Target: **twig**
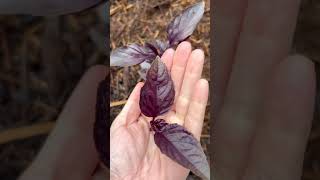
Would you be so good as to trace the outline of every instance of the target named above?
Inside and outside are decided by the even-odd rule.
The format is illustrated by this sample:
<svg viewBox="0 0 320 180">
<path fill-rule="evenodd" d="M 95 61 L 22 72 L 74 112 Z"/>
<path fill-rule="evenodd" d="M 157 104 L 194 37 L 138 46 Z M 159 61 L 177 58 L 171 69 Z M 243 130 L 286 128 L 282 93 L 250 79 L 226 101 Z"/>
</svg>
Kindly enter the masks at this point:
<svg viewBox="0 0 320 180">
<path fill-rule="evenodd" d="M 203 134 L 202 133 L 201 138 L 210 138 L 210 135 L 208 134 Z"/>
<path fill-rule="evenodd" d="M 0 132 L 0 144 L 4 144 L 9 142 L 27 138 L 35 136 L 44 134 L 48 134 L 53 128 L 55 124 L 54 122 L 44 122 L 46 123 L 41 123 L 33 125 L 23 127 L 15 128 L 7 130 Z"/>
<path fill-rule="evenodd" d="M 118 6 L 110 10 L 110 16 L 114 15 L 117 11 L 121 9 L 121 6 Z"/>
<path fill-rule="evenodd" d="M 127 100 L 123 100 L 119 101 L 113 102 L 110 103 L 110 107 L 114 107 L 119 106 L 126 104 Z"/>
</svg>

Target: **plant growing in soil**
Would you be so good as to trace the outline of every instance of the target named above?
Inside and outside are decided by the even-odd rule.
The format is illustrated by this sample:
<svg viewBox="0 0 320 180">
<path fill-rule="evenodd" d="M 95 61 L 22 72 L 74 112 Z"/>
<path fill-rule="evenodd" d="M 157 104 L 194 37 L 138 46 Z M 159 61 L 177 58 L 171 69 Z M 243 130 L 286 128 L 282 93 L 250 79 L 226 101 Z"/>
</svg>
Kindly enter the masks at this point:
<svg viewBox="0 0 320 180">
<path fill-rule="evenodd" d="M 146 80 L 144 85 L 141 90 L 139 103 L 141 111 L 145 116 L 154 118 L 150 123 L 151 129 L 154 133 L 154 139 L 161 152 L 181 165 L 189 169 L 194 173 L 204 179 L 209 179 L 210 174 L 208 162 L 200 144 L 195 137 L 182 126 L 178 124 L 169 124 L 163 119 L 157 117 L 168 112 L 173 104 L 175 95 L 174 85 L 169 73 L 165 65 L 160 58 L 166 49 L 174 47 L 186 39 L 192 34 L 203 15 L 204 11 L 204 2 L 200 2 L 186 9 L 179 15 L 173 19 L 167 28 L 167 41 L 156 40 L 152 42 L 148 42 L 143 45 L 135 44 L 131 44 L 127 46 L 118 48 L 111 52 L 110 61 L 110 66 L 120 66 L 122 67 L 140 64 L 141 68 L 148 73 L 143 75 Z M 110 133 L 104 128 L 110 127 L 107 122 L 106 107 L 109 107 L 106 100 L 109 96 L 109 90 L 106 86 L 106 79 L 99 84 L 96 109 L 96 119 L 94 131 L 94 135 L 97 151 L 99 152 L 101 161 L 105 166 L 109 167 L 109 149 L 105 149 L 109 146 L 105 140 Z"/>
</svg>

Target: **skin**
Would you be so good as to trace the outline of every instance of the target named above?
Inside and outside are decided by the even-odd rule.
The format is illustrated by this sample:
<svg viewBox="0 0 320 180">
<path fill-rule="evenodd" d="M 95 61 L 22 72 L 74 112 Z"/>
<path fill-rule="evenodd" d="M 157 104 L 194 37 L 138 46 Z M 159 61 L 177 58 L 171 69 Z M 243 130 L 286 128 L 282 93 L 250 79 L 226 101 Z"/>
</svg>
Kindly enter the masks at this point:
<svg viewBox="0 0 320 180">
<path fill-rule="evenodd" d="M 222 180 L 249 180 L 253 179 L 292 180 L 300 180 L 303 161 L 303 157 L 312 121 L 315 95 L 315 75 L 314 64 L 308 59 L 300 55 L 288 56 L 295 26 L 300 0 L 215 0 L 216 14 L 216 59 L 218 59 L 214 65 L 216 75 L 213 80 L 216 84 L 214 96 L 214 127 L 213 132 L 215 138 L 213 152 L 213 170 L 215 179 Z"/>
<path fill-rule="evenodd" d="M 58 119 L 56 125 L 34 161 L 22 174 L 19 179 L 24 180 L 33 179 L 68 179 L 72 180 L 91 179 L 106 179 L 104 170 L 96 169 L 99 162 L 92 138 L 95 108 L 95 92 L 98 84 L 105 76 L 106 67 L 98 66 L 92 68 L 86 73 L 69 99 Z M 208 82 L 200 78 L 202 70 L 204 58 L 203 52 L 199 50 L 192 51 L 190 43 L 183 41 L 176 51 L 171 49 L 164 53 L 163 59 L 171 73 L 175 86 L 176 93 L 175 104 L 172 110 L 163 118 L 172 123 L 178 123 L 185 126 L 188 130 L 194 134 L 197 139 L 200 139 L 205 110 L 208 98 Z M 125 173 L 119 174 L 111 173 L 112 177 L 126 176 L 130 178 L 139 176 L 145 178 L 152 177 L 151 172 L 156 172 L 160 165 L 165 165 L 158 174 L 160 179 L 185 179 L 189 171 L 169 159 L 161 154 L 152 140 L 147 121 L 151 120 L 141 116 L 137 102 L 139 102 L 139 93 L 142 83 L 138 83 L 123 110 L 113 123 L 111 130 L 111 142 L 117 145 L 114 141 L 114 136 L 116 132 L 122 140 L 127 139 L 126 143 L 131 145 L 130 149 L 137 148 L 137 154 L 128 154 L 124 157 L 148 160 L 152 157 L 154 160 L 161 159 L 157 163 L 149 161 L 143 167 L 140 162 L 135 162 L 126 167 L 116 166 L 111 167 L 117 169 L 126 168 L 130 170 Z M 88 1 L 78 1 L 78 3 L 72 3 L 72 8 L 61 1 L 44 1 L 30 0 L 25 2 L 11 1 L 0 1 L 0 13 L 5 14 L 59 15 L 72 12 L 87 8 L 98 2 L 96 0 Z M 142 138 L 133 138 L 127 137 L 133 133 L 136 127 L 137 135 Z M 139 139 L 144 146 L 137 146 L 135 139 Z M 123 151 L 127 152 L 123 145 L 117 152 Z M 115 160 L 114 153 L 111 156 L 111 160 Z M 137 169 L 138 165 L 143 168 Z"/>
<path fill-rule="evenodd" d="M 213 166 L 215 180 L 248 180 L 252 179 L 295 180 L 300 179 L 302 167 L 303 155 L 311 124 L 315 92 L 315 79 L 314 64 L 308 59 L 300 55 L 288 56 L 293 34 L 300 0 L 215 0 L 215 36 L 216 49 L 214 65 L 215 76 L 213 80 L 214 84 L 213 102 L 214 110 L 213 116 L 214 130 Z M 64 110 L 57 120 L 57 124 L 36 159 L 23 174 L 20 179 L 103 179 L 102 171 L 94 171 L 98 163 L 98 158 L 94 148 L 92 136 L 92 126 L 94 119 L 94 111 L 95 93 L 97 85 L 105 76 L 105 68 L 100 66 L 90 69 L 84 76 L 65 106 Z M 120 176 L 131 177 L 151 177 L 150 169 L 165 163 L 176 170 L 173 172 L 161 165 L 160 171 L 153 171 L 160 178 L 177 175 L 177 179 L 186 177 L 188 171 L 156 154 L 157 150 L 152 150 L 149 146 L 154 147 L 151 136 L 145 131 L 148 119 L 140 117 L 135 104 L 130 100 L 122 112 L 114 122 L 112 133 L 118 133 L 128 137 L 134 132 L 134 128 L 145 129 L 133 135 L 145 136 L 145 139 L 132 138 L 124 143 L 133 143 L 125 157 L 130 157 L 147 162 L 141 166 L 141 162 L 133 162 L 112 167 L 112 176 L 116 178 Z M 181 98 L 176 98 L 175 114 L 170 112 L 166 120 L 183 124 L 199 138 L 201 132 L 202 120 L 195 121 L 196 117 L 184 118 L 188 111 L 206 101 L 205 92 L 197 95 L 188 92 Z M 177 83 L 177 90 L 182 92 L 181 77 L 186 62 L 167 61 L 167 66 L 171 68 L 171 72 L 178 72 L 173 77 Z M 16 9 L 1 4 L 1 12 L 18 13 L 24 13 Z M 199 79 L 196 87 L 207 92 L 207 82 Z M 136 99 L 143 84 L 139 83 L 129 99 Z M 193 105 L 186 100 L 190 96 L 204 101 L 194 101 Z M 135 157 L 133 150 L 135 146 L 140 148 Z M 116 171 L 121 168 L 127 169 L 126 173 Z M 157 156 L 158 163 L 149 160 Z M 146 153 L 154 152 L 154 157 Z M 132 112 L 137 118 L 131 118 Z M 135 141 L 143 144 L 136 145 Z M 183 106 L 189 106 L 188 110 Z"/>
<path fill-rule="evenodd" d="M 103 80 L 106 74 L 106 68 L 103 66 L 97 66 L 90 69 L 83 77 L 69 99 L 58 119 L 55 127 L 50 134 L 46 142 L 33 162 L 20 177 L 19 180 L 55 179 L 84 180 L 91 179 L 98 180 L 106 178 L 105 170 L 100 169 L 96 169 L 99 162 L 92 137 L 93 124 L 95 113 L 95 107 L 96 89 L 100 81 Z M 152 133 L 149 131 L 148 118 L 141 116 L 139 105 L 139 94 L 143 83 L 138 83 L 131 94 L 124 108 L 114 121 L 110 130 L 111 157 L 111 179 L 117 179 L 121 177 L 128 179 L 186 179 L 189 171 L 160 153 L 153 141 Z M 189 42 L 184 42 L 179 45 L 176 51 L 170 49 L 165 52 L 162 58 L 171 71 L 171 75 L 174 80 L 177 94 L 174 107 L 164 118 L 171 123 L 178 123 L 185 126 L 188 130 L 194 134 L 197 139 L 200 139 L 205 110 L 208 98 L 208 82 L 200 78 L 203 66 L 204 56 L 201 50 L 191 50 L 191 46 Z"/>
<path fill-rule="evenodd" d="M 106 74 L 106 66 L 95 66 L 88 70 L 80 81 L 65 105 L 57 120 L 54 128 L 51 132 L 45 143 L 37 156 L 30 166 L 25 170 L 19 179 L 22 180 L 42 180 L 46 179 L 51 180 L 57 179 L 62 180 L 66 179 L 71 180 L 89 180 L 87 179 L 100 180 L 105 179 L 105 173 L 102 169 L 96 170 L 99 161 L 93 140 L 93 125 L 95 118 L 95 111 L 96 93 L 99 82 L 105 78 Z M 102 171 L 104 175 L 101 175 Z"/>
<path fill-rule="evenodd" d="M 56 125 L 50 134 L 42 148 L 33 162 L 21 175 L 18 179 L 25 180 L 41 180 L 45 179 L 49 180 L 53 179 L 84 180 L 92 179 L 97 180 L 105 179 L 105 171 L 96 168 L 99 163 L 98 156 L 95 149 L 92 136 L 93 125 L 95 117 L 95 110 L 96 92 L 99 82 L 105 78 L 106 74 L 106 66 L 94 66 L 87 71 L 82 78 L 65 105 L 63 110 L 56 121 Z M 0 0 L 0 14 L 7 14 L 11 15 L 18 14 L 27 14 L 43 16 L 58 15 L 66 14 L 83 10 L 93 6 L 100 2 L 100 0 L 77 0 L 77 2 L 60 0 Z"/>
<path fill-rule="evenodd" d="M 111 179 L 142 179 L 173 180 L 186 179 L 189 171 L 167 157 L 166 155 L 162 154 L 156 144 L 154 143 L 153 134 L 149 129 L 150 127 L 149 123 L 151 119 L 144 116 L 141 112 L 139 106 L 140 90 L 144 83 L 138 83 L 131 94 L 126 105 L 114 121 L 111 127 L 110 138 L 110 158 L 111 166 L 110 171 L 111 175 Z M 176 94 L 174 106 L 163 118 L 170 123 L 178 123 L 190 131 L 199 141 L 202 128 L 208 96 L 209 86 L 207 81 L 201 78 L 204 61 L 204 55 L 202 50 L 197 49 L 192 51 L 190 42 L 182 42 L 175 51 L 170 49 L 165 52 L 162 58 L 170 72 L 175 86 L 175 90 Z"/>
</svg>

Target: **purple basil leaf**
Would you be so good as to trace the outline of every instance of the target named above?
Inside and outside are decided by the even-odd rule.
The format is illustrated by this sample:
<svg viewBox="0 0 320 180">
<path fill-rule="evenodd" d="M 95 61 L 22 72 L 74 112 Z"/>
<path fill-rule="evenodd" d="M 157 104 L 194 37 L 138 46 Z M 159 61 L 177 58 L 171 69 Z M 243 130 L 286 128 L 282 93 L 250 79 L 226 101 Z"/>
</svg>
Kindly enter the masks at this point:
<svg viewBox="0 0 320 180">
<path fill-rule="evenodd" d="M 110 66 L 120 66 L 122 67 L 135 65 L 147 60 L 151 61 L 155 58 L 157 54 L 148 46 L 147 45 L 143 46 L 134 43 L 127 46 L 121 47 L 116 49 L 111 52 L 110 61 Z"/>
<path fill-rule="evenodd" d="M 151 65 L 150 69 L 148 70 L 145 83 L 141 90 L 140 97 L 140 108 L 143 114 L 149 117 L 155 117 L 163 114 L 168 112 L 173 103 L 175 95 L 174 87 L 173 82 L 167 69 L 165 64 L 161 60 L 158 55 Z"/>
<path fill-rule="evenodd" d="M 148 46 L 154 50 L 157 54 L 158 56 L 162 56 L 165 51 L 169 46 L 169 42 L 165 41 L 167 42 L 164 42 L 159 40 L 155 40 L 155 41 L 147 43 L 146 42 L 146 46 Z"/>
<path fill-rule="evenodd" d="M 166 123 L 163 119 L 157 119 L 150 122 L 152 130 L 156 131 L 155 132 L 154 139 L 161 152 L 166 155 L 170 158 L 184 167 L 189 169 L 195 174 L 200 177 L 204 179 L 210 179 L 210 171 L 208 163 L 206 157 L 205 153 L 204 153 L 200 144 L 194 136 L 186 130 L 183 126 L 176 124 L 170 124 Z"/>
<path fill-rule="evenodd" d="M 198 23 L 201 19 L 203 15 L 204 11 L 204 2 L 199 2 L 194 5 L 189 7 L 183 11 L 180 15 L 174 18 L 168 26 L 167 29 L 169 43 L 171 47 L 178 44 L 179 43 L 187 38 L 192 34 L 196 27 Z"/>
<path fill-rule="evenodd" d="M 100 159 L 102 162 L 106 167 L 110 167 L 109 159 L 109 150 L 110 148 L 108 140 L 110 139 L 110 123 L 108 115 L 109 115 L 109 92 L 109 86 L 106 79 L 99 84 L 97 92 L 96 109 L 96 117 L 94 125 L 94 140 L 97 152 L 98 152 Z"/>
</svg>

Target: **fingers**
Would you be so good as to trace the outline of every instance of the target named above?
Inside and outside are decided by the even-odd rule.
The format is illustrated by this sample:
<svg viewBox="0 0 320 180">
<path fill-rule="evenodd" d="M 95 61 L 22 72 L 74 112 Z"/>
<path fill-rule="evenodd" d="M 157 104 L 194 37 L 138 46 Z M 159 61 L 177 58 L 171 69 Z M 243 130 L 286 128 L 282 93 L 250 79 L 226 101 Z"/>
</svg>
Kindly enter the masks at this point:
<svg viewBox="0 0 320 180">
<path fill-rule="evenodd" d="M 191 52 L 192 48 L 190 43 L 186 41 L 185 41 L 181 43 L 180 43 L 177 48 L 174 54 L 172 67 L 171 70 L 171 76 L 174 84 L 175 90 L 175 101 L 179 94 L 183 79 L 187 62 Z"/>
<path fill-rule="evenodd" d="M 176 114 L 181 122 L 182 125 L 184 121 L 184 119 L 188 110 L 192 94 L 195 90 L 195 86 L 201 77 L 204 61 L 204 54 L 202 50 L 198 49 L 192 51 L 190 56 L 188 60 L 181 87 L 180 92 L 176 100 L 176 107 L 175 105 Z"/>
<path fill-rule="evenodd" d="M 207 102 L 208 101 L 209 87 L 208 81 L 204 79 L 199 79 L 201 80 L 198 80 L 194 87 L 194 89 L 188 112 L 185 119 L 185 126 L 199 141 L 200 139 L 201 133 L 204 119 Z"/>
<path fill-rule="evenodd" d="M 217 177 L 217 179 L 236 179 L 243 171 L 244 164 L 248 156 L 251 139 L 254 133 L 257 117 L 257 113 L 261 111 L 260 107 L 262 102 L 263 83 L 265 82 L 267 72 L 276 64 L 287 55 L 290 46 L 298 8 L 298 0 L 284 0 L 280 1 L 276 0 L 267 1 L 263 0 L 249 0 L 241 34 L 232 71 L 220 116 L 216 123 L 213 131 L 216 132 L 216 143 L 214 155 L 216 166 L 220 166 L 217 172 L 220 172 L 222 177 Z"/>
<path fill-rule="evenodd" d="M 241 25 L 243 21 L 245 10 L 247 6 L 247 0 L 216 0 L 214 8 L 215 18 L 212 18 L 214 23 L 214 31 L 213 36 L 214 36 L 211 40 L 211 44 L 213 44 L 215 48 L 215 59 L 213 67 L 214 67 L 215 75 L 213 80 L 214 84 L 215 93 L 213 93 L 214 105 L 214 111 L 213 115 L 216 116 L 217 112 L 220 112 L 220 108 L 222 103 L 232 67 L 233 60 L 235 53 L 238 39 L 241 29 Z M 219 44 L 216 47 L 215 44 Z M 213 119 L 217 119 L 214 116 Z"/>
<path fill-rule="evenodd" d="M 169 72 L 171 71 L 172 64 L 173 60 L 173 58 L 175 51 L 171 48 L 167 50 L 166 50 L 162 56 L 161 58 L 166 65 Z"/>
<path fill-rule="evenodd" d="M 276 69 L 275 74 L 268 88 L 267 96 L 265 100 L 265 109 L 263 118 L 259 120 L 256 136 L 253 143 L 252 152 L 249 162 L 248 168 L 244 179 L 252 180 L 257 179 L 285 179 L 296 180 L 300 179 L 303 162 L 304 153 L 313 115 L 315 94 L 315 74 L 313 62 L 301 56 L 292 56 L 282 62 Z"/>
<path fill-rule="evenodd" d="M 98 155 L 97 155 L 93 140 L 93 127 L 95 116 L 95 111 L 96 93 L 99 82 L 105 78 L 106 74 L 106 70 L 105 66 L 97 66 L 90 69 L 81 80 L 66 104 L 63 111 L 58 119 L 55 127 L 51 133 L 36 159 L 28 169 L 24 173 L 21 178 L 22 180 L 31 179 L 35 180 L 56 178 L 57 179 L 76 179 L 81 180 L 90 179 L 93 172 L 98 162 Z"/>
<path fill-rule="evenodd" d="M 114 121 L 111 126 L 111 132 L 112 130 L 112 129 L 116 129 L 120 126 L 127 125 L 129 125 L 134 122 L 137 121 L 139 116 L 140 116 L 141 112 L 139 105 L 140 96 L 140 92 L 143 85 L 142 81 L 141 83 L 140 81 L 135 87 L 129 97 L 125 105 L 122 110 L 119 114 Z"/>
</svg>

